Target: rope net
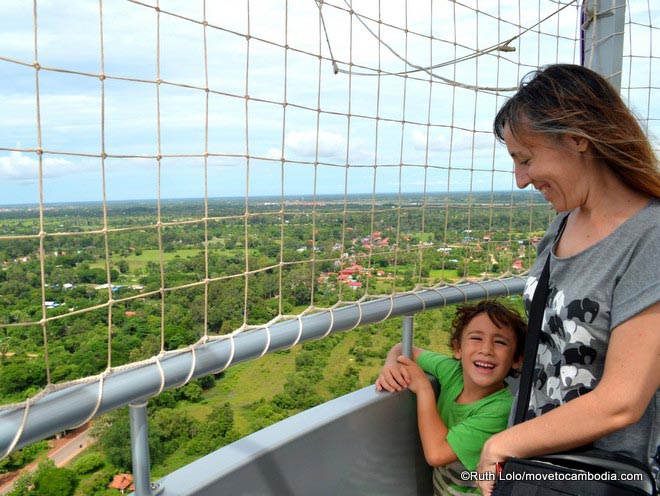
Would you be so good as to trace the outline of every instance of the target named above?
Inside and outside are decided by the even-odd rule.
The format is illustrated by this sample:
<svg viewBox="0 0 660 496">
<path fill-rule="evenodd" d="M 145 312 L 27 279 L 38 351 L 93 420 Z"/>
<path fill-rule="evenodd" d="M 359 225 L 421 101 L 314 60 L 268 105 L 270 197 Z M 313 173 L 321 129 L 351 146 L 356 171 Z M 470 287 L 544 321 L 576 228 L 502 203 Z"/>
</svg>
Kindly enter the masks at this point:
<svg viewBox="0 0 660 496">
<path fill-rule="evenodd" d="M 136 366 L 253 328 L 319 311 L 424 288 L 524 274 L 535 258 L 535 244 L 554 214 L 534 191 L 516 192 L 509 156 L 492 138 L 491 119 L 524 74 L 546 63 L 580 61 L 580 6 L 576 1 L 482 2 L 473 7 L 457 1 L 237 0 L 221 5 L 215 2 L 121 1 L 45 3 L 12 2 L 3 9 L 0 51 L 2 113 L 0 139 L 0 368 L 3 403 L 30 403 L 48 391 L 79 381 L 100 381 L 110 372 Z M 658 48 L 659 8 L 637 2 L 627 8 L 622 92 L 652 135 L 658 135 Z"/>
</svg>

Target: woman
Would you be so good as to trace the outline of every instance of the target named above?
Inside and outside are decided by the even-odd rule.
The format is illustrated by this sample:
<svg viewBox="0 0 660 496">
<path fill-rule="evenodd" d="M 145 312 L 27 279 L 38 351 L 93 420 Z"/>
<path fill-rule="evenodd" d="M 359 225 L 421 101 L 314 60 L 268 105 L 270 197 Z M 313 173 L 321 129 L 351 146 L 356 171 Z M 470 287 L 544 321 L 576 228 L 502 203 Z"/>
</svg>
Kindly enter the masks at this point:
<svg viewBox="0 0 660 496">
<path fill-rule="evenodd" d="M 650 465 L 657 482 L 660 438 L 660 245 L 660 170 L 650 143 L 637 121 L 613 87 L 599 75 L 583 67 L 559 64 L 546 67 L 521 84 L 520 90 L 499 110 L 494 123 L 495 135 L 504 142 L 514 162 L 516 183 L 520 189 L 532 184 L 559 213 L 538 247 L 538 260 L 530 272 L 524 295 L 527 311 L 545 260 L 550 255 L 549 295 L 543 321 L 527 420 L 491 437 L 484 445 L 478 468 L 479 472 L 495 472 L 495 464 L 512 456 L 529 457 L 572 449 L 591 443 L 598 448 L 622 452 Z M 493 482 L 479 482 L 483 495 L 491 495 Z M 564 231 L 557 237 L 562 218 L 567 217 Z"/>
</svg>

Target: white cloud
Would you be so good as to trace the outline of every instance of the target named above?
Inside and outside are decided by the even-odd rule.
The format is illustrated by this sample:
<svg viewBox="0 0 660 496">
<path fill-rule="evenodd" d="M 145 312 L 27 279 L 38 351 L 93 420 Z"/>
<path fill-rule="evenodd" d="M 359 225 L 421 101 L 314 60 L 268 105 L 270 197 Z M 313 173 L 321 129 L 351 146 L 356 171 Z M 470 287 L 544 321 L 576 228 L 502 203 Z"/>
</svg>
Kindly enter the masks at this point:
<svg viewBox="0 0 660 496">
<path fill-rule="evenodd" d="M 221 2 L 150 0 L 139 3 L 110 1 L 103 4 L 103 72 L 130 80 L 105 79 L 43 70 L 39 72 L 40 124 L 38 129 L 34 68 L 3 61 L 0 82 L 0 148 L 35 148 L 40 130 L 43 149 L 100 155 L 102 144 L 110 155 L 155 155 L 160 141 L 162 154 L 200 154 L 204 152 L 282 158 L 282 129 L 286 130 L 284 155 L 288 162 L 317 160 L 335 165 L 371 166 L 378 160 L 378 188 L 387 181 L 380 165 L 400 163 L 460 168 L 451 178 L 450 187 L 456 187 L 465 167 L 486 168 L 494 162 L 500 170 L 511 166 L 503 145 L 494 145 L 490 130 L 492 118 L 505 98 L 429 81 L 427 75 L 418 71 L 405 78 L 332 74 L 330 62 L 317 56 L 329 57 L 328 44 L 319 23 L 319 3 L 309 0 L 233 0 L 230 9 Z M 394 72 L 413 69 L 391 53 L 386 44 L 412 64 L 428 66 L 475 53 L 516 35 L 563 6 L 552 1 L 532 5 L 514 0 L 480 3 L 479 14 L 464 2 L 373 0 L 327 0 L 321 4 L 333 54 L 342 69 L 367 72 L 362 66 Z M 579 5 L 575 3 L 510 44 L 517 52 L 483 56 L 434 70 L 438 75 L 469 84 L 515 87 L 520 76 L 537 64 L 571 60 L 579 54 L 574 39 Z M 38 5 L 38 56 L 41 66 L 98 74 L 101 70 L 99 3 L 43 0 Z M 31 63 L 34 57 L 34 23 L 31 2 L 0 2 L 0 57 Z M 623 79 L 633 88 L 624 94 L 658 136 L 658 107 L 652 94 L 658 78 L 638 57 L 624 59 Z M 100 178 L 99 160 L 44 154 L 44 177 L 65 177 L 48 183 L 52 195 L 67 198 L 87 193 L 81 185 L 93 175 L 73 183 L 73 173 L 94 170 Z M 0 201 L 24 201 L 19 195 L 38 179 L 38 157 L 32 152 L 0 152 L 0 185 L 7 185 Z M 640 56 L 649 52 L 649 22 L 655 27 L 659 8 L 634 1 L 626 14 L 634 24 L 625 38 L 626 51 Z M 245 192 L 245 158 L 211 157 L 207 163 L 218 179 L 212 184 L 221 196 Z M 154 160 L 113 160 L 107 163 L 118 184 L 139 184 L 154 167 Z M 310 191 L 312 180 L 298 171 L 310 169 L 306 163 L 286 166 L 286 191 Z M 343 192 L 343 168 L 322 166 L 324 192 Z M 171 157 L 164 160 L 164 169 L 200 170 L 200 158 Z M 186 195 L 196 178 L 182 173 L 166 177 Z M 422 189 L 414 168 L 406 177 L 405 187 Z M 205 92 L 184 85 L 205 86 L 207 73 L 211 91 L 207 109 Z M 364 22 L 381 37 L 381 44 L 362 24 L 356 14 L 373 18 Z M 169 84 L 151 85 L 159 73 Z M 426 187 L 446 188 L 430 177 Z M 490 181 L 490 174 L 479 172 L 479 180 Z M 189 22 L 166 12 L 200 21 Z M 557 39 L 549 35 L 558 29 L 561 36 Z M 204 18 L 211 24 L 206 29 L 200 23 Z M 340 179 L 327 178 L 337 170 Z"/>
<path fill-rule="evenodd" d="M 428 137 L 428 148 L 431 150 L 446 150 L 449 148 L 450 144 L 448 137 L 449 133 L 447 130 L 442 132 L 432 132 Z M 417 130 L 413 132 L 412 138 L 415 149 L 426 149 L 427 145 L 427 134 Z"/>
<path fill-rule="evenodd" d="M 317 132 L 312 130 L 306 130 L 304 131 L 291 131 L 286 134 L 285 143 L 287 149 L 297 154 L 313 158 L 316 154 L 317 140 Z M 338 158 L 346 155 L 346 139 L 342 136 L 335 133 L 324 131 L 318 131 L 318 153 L 319 157 L 331 157 Z"/>
<path fill-rule="evenodd" d="M 431 131 L 427 139 L 426 133 L 418 130 L 413 131 L 412 136 L 412 141 L 415 149 L 420 150 L 426 149 L 428 143 L 429 151 L 443 151 L 448 152 L 450 149 L 454 151 L 465 151 L 480 150 L 484 153 L 490 153 L 492 149 L 494 138 L 491 134 L 482 133 L 460 132 L 462 133 L 455 132 L 453 138 L 449 129 L 441 131 Z"/>
<path fill-rule="evenodd" d="M 30 182 L 39 180 L 39 162 L 37 158 L 25 154 L 17 151 L 12 151 L 9 155 L 0 157 L 0 177 L 9 180 Z M 45 157 L 43 160 L 43 178 L 62 176 L 80 172 L 85 169 L 79 165 L 62 158 L 52 157 Z"/>
<path fill-rule="evenodd" d="M 266 157 L 268 158 L 280 160 L 282 156 L 282 154 L 281 149 L 275 148 L 269 148 L 266 153 Z"/>
</svg>

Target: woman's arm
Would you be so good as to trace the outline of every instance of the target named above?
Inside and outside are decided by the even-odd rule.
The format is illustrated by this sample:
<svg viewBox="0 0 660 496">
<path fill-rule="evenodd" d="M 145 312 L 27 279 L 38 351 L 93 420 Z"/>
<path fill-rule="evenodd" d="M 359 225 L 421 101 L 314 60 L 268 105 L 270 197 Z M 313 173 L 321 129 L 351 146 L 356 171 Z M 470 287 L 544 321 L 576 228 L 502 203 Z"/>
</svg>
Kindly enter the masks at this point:
<svg viewBox="0 0 660 496">
<path fill-rule="evenodd" d="M 656 303 L 625 322 L 612 331 L 602 378 L 594 390 L 536 418 L 515 426 L 491 437 L 484 446 L 479 463 L 479 472 L 494 471 L 495 462 L 504 462 L 509 456 L 529 457 L 577 448 L 630 425 L 640 419 L 660 384 L 660 368 L 657 364 L 660 357 L 660 303 Z M 491 494 L 493 484 L 484 482 L 479 484 L 484 496 Z"/>
<path fill-rule="evenodd" d="M 430 466 L 443 466 L 456 461 L 458 458 L 446 439 L 448 431 L 437 410 L 435 394 L 432 385 L 419 365 L 404 356 L 400 356 L 397 361 L 408 373 L 410 379 L 408 388 L 417 395 L 417 405 L 418 427 L 426 461 Z"/>
<path fill-rule="evenodd" d="M 402 344 L 397 342 L 388 353 L 383 367 L 375 384 L 377 391 L 381 391 L 385 390 L 391 392 L 400 391 L 408 387 L 409 377 L 406 370 L 397 362 L 397 358 L 402 355 Z M 412 349 L 412 358 L 415 362 L 420 354 L 426 350 L 413 346 Z"/>
</svg>

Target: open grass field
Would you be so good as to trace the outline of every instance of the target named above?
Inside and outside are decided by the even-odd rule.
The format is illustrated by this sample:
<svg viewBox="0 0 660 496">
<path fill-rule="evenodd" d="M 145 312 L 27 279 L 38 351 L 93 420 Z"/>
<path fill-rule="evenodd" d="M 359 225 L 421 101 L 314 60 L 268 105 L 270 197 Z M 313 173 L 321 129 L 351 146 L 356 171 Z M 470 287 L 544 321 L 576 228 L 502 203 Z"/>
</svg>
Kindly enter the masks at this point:
<svg viewBox="0 0 660 496">
<path fill-rule="evenodd" d="M 461 279 L 459 275 L 457 270 L 451 269 L 434 269 L 429 271 L 429 275 L 431 278 L 444 280 L 449 282 L 453 281 L 457 281 Z"/>
<path fill-rule="evenodd" d="M 145 249 L 138 255 L 132 254 L 127 257 L 123 257 L 119 254 L 115 254 L 110 257 L 110 265 L 116 267 L 121 260 L 126 260 L 129 266 L 130 273 L 140 273 L 150 262 L 160 264 L 160 259 L 159 250 L 155 249 Z M 193 249 L 179 249 L 174 252 L 163 252 L 163 262 L 166 263 L 177 258 L 185 259 L 194 257 L 204 252 L 204 250 L 192 248 Z M 241 254 L 245 251 L 242 249 L 237 249 L 233 250 L 223 249 L 223 253 L 228 255 L 233 254 Z M 105 268 L 105 261 L 101 260 L 90 264 L 90 268 Z M 249 250 L 250 254 L 257 256 L 258 250 Z"/>
<path fill-rule="evenodd" d="M 110 262 L 111 266 L 116 266 L 122 259 L 128 262 L 130 272 L 139 272 L 151 262 L 156 264 L 160 263 L 160 259 L 159 250 L 155 249 L 151 250 L 145 248 L 140 255 L 131 255 L 125 258 L 117 254 L 110 256 Z M 177 258 L 189 258 L 197 255 L 203 250 L 197 249 L 182 249 L 175 252 L 163 252 L 163 262 L 167 262 Z M 94 263 L 90 264 L 90 268 L 105 268 L 105 261 L 101 260 Z"/>
</svg>

